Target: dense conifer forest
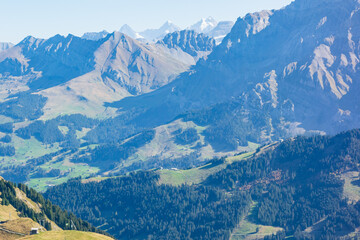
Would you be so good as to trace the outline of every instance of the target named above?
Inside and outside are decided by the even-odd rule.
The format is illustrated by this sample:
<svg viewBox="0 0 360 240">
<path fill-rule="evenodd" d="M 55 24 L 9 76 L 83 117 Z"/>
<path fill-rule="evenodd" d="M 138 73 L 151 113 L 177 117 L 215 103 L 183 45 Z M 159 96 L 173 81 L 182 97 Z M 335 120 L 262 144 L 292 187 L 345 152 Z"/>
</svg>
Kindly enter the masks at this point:
<svg viewBox="0 0 360 240">
<path fill-rule="evenodd" d="M 326 136 L 300 137 L 290 139 L 276 145 L 274 149 L 259 151 L 252 159 L 233 163 L 223 170 L 210 176 L 203 183 L 191 186 L 183 185 L 178 187 L 158 184 L 159 174 L 152 172 L 140 172 L 99 182 L 83 183 L 77 179 L 48 190 L 45 196 L 61 206 L 97 226 L 101 225 L 119 239 L 141 239 L 149 237 L 155 239 L 228 239 L 231 233 L 248 210 L 252 201 L 258 202 L 255 211 L 256 221 L 260 224 L 284 228 L 284 232 L 269 238 L 282 239 L 286 236 L 292 236 L 297 239 L 335 239 L 355 231 L 360 225 L 360 203 L 344 198 L 344 182 L 340 176 L 347 171 L 359 171 L 360 151 L 360 130 L 353 130 L 333 137 Z M 309 227 L 314 227 L 314 231 L 310 232 L 303 231 Z"/>
</svg>

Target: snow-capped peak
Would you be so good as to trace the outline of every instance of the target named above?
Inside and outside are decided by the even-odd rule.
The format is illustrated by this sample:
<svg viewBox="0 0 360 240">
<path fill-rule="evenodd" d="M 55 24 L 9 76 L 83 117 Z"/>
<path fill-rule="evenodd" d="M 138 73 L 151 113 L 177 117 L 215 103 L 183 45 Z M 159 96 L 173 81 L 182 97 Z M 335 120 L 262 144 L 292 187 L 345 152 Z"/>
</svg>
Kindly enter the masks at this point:
<svg viewBox="0 0 360 240">
<path fill-rule="evenodd" d="M 122 26 L 119 31 L 120 32 L 127 35 L 132 38 L 137 39 L 143 39 L 144 37 L 140 34 L 131 28 L 129 25 L 126 24 Z"/>
<path fill-rule="evenodd" d="M 180 29 L 179 27 L 170 21 L 169 20 L 167 21 L 161 26 L 159 30 L 163 32 L 170 33 L 177 31 L 181 30 Z"/>
<path fill-rule="evenodd" d="M 205 18 L 203 18 L 198 22 L 191 26 L 190 29 L 200 33 L 207 33 L 214 29 L 217 25 L 218 24 L 216 20 L 212 17 Z"/>
<path fill-rule="evenodd" d="M 181 29 L 170 21 L 166 21 L 159 29 L 149 29 L 142 32 L 141 31 L 141 35 L 149 41 L 151 42 L 155 42 L 161 39 L 166 35 L 180 30 Z"/>
</svg>

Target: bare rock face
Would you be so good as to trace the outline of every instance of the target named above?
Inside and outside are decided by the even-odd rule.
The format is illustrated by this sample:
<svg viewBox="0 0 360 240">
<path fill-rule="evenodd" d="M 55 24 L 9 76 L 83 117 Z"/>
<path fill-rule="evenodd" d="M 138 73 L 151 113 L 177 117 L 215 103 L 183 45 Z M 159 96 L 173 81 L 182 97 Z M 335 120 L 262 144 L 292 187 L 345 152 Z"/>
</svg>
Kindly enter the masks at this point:
<svg viewBox="0 0 360 240">
<path fill-rule="evenodd" d="M 211 53 L 216 44 L 214 39 L 203 34 L 194 32 L 196 31 L 188 30 L 183 30 L 166 35 L 163 40 L 159 41 L 158 44 L 162 44 L 169 48 L 180 48 L 180 49 L 194 57 L 196 57 L 205 53 Z"/>
</svg>

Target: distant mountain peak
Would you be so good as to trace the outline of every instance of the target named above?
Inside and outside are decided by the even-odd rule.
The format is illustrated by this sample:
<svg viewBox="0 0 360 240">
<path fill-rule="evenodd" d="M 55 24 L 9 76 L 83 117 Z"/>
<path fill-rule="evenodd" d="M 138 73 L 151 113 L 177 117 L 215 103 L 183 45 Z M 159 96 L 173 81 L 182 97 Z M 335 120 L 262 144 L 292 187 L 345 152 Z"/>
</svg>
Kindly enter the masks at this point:
<svg viewBox="0 0 360 240">
<path fill-rule="evenodd" d="M 137 39 L 143 39 L 144 37 L 139 33 L 132 29 L 128 24 L 124 24 L 120 29 L 119 32 L 120 32 L 127 35 L 132 38 Z"/>
<path fill-rule="evenodd" d="M 217 44 L 220 44 L 225 37 L 231 30 L 235 23 L 232 21 L 222 21 L 220 22 L 219 22 L 215 28 L 214 28 L 209 32 L 206 34 L 215 39 Z"/>
<path fill-rule="evenodd" d="M 182 30 L 179 27 L 170 21 L 166 21 L 159 29 L 149 29 L 144 31 L 140 33 L 144 38 L 151 42 L 157 42 L 157 41 L 162 39 L 166 35 L 170 33 L 171 33 Z"/>
<path fill-rule="evenodd" d="M 169 21 L 167 21 L 160 27 L 160 31 L 161 30 L 169 31 L 170 32 L 174 30 L 175 31 L 181 30 L 180 29 L 180 27 L 179 27 L 172 22 L 168 20 Z"/>
<path fill-rule="evenodd" d="M 207 33 L 214 29 L 217 25 L 218 24 L 216 20 L 212 17 L 207 17 L 209 18 L 203 18 L 198 22 L 191 26 L 189 29 L 193 30 L 200 33 Z"/>
</svg>

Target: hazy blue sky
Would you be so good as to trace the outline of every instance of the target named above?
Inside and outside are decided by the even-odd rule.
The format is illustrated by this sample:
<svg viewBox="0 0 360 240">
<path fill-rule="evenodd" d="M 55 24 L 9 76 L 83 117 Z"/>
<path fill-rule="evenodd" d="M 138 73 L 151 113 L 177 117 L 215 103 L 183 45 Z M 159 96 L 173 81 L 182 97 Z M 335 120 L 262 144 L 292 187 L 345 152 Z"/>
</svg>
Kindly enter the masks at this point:
<svg viewBox="0 0 360 240">
<path fill-rule="evenodd" d="M 217 20 L 231 20 L 235 21 L 239 16 L 243 16 L 249 12 L 253 12 L 265 9 L 278 9 L 290 3 L 292 0 L 125 0 L 15 0 L 1 0 L 0 5 L 0 42 L 10 41 L 16 43 L 29 35 L 42 38 L 47 38 L 58 33 L 64 35 L 71 33 L 75 35 L 81 35 L 85 32 L 92 31 L 100 31 L 104 29 L 111 32 L 120 28 L 123 24 L 127 23 L 138 32 L 147 28 L 159 28 L 166 20 L 170 20 L 179 26 L 184 28 L 194 23 L 204 17 L 212 16 Z"/>
</svg>

